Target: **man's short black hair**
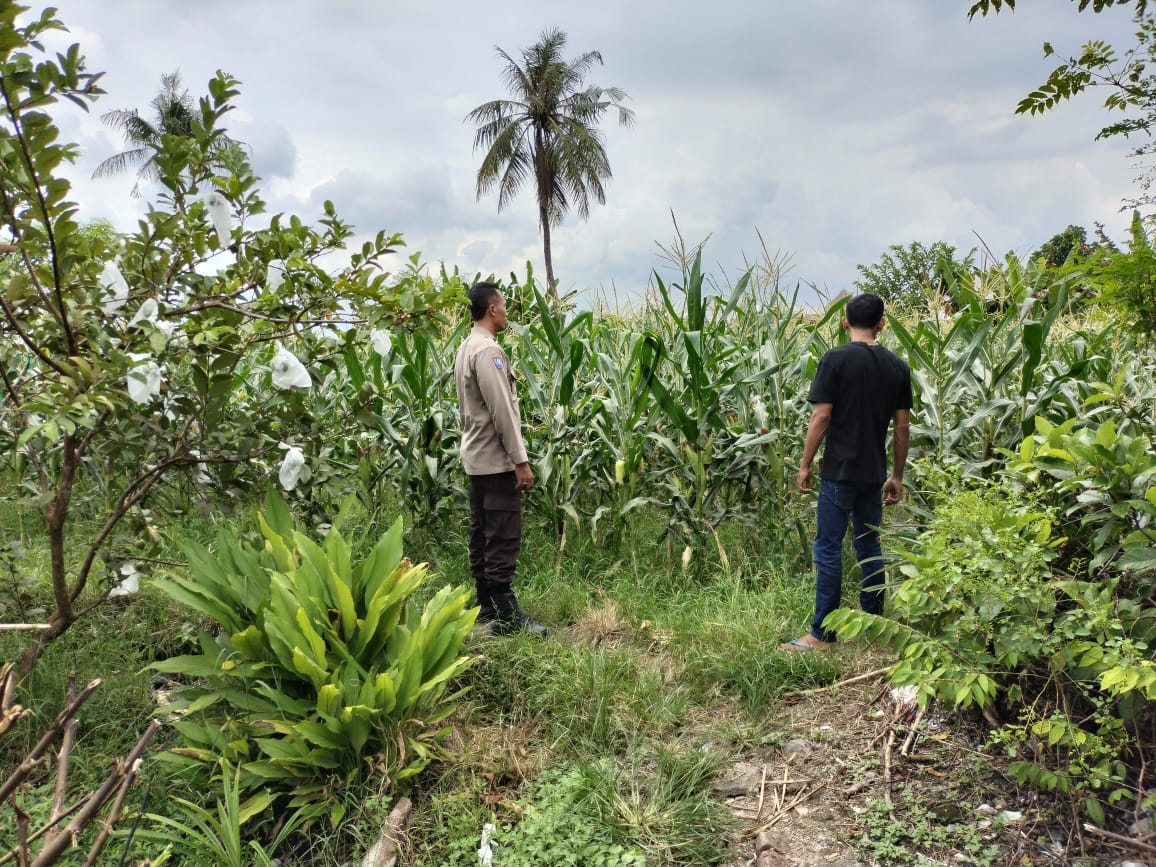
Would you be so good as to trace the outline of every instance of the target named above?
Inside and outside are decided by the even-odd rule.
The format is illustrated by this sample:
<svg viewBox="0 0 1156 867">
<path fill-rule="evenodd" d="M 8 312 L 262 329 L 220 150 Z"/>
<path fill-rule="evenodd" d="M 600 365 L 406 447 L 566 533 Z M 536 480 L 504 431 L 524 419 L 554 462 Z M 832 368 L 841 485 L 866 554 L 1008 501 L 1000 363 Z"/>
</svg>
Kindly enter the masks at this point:
<svg viewBox="0 0 1156 867">
<path fill-rule="evenodd" d="M 490 305 L 497 303 L 501 295 L 500 287 L 496 283 L 488 281 L 481 281 L 474 284 L 468 292 L 472 319 L 476 322 L 483 318 Z"/>
<path fill-rule="evenodd" d="M 865 329 L 874 328 L 882 319 L 884 315 L 884 302 L 880 297 L 872 293 L 861 293 L 849 299 L 845 307 L 844 314 L 848 322 L 852 327 Z"/>
</svg>

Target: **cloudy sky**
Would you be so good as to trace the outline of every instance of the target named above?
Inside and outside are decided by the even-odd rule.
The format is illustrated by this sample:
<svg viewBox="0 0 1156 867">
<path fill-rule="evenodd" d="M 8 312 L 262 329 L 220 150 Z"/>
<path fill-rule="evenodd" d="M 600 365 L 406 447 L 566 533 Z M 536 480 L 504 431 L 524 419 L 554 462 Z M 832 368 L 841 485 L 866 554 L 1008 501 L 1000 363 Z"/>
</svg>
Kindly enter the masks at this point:
<svg viewBox="0 0 1156 867">
<path fill-rule="evenodd" d="M 326 198 L 365 234 L 399 230 L 426 261 L 460 267 L 462 274 L 523 272 L 527 259 L 544 276 L 534 200 L 529 188 L 499 215 L 495 196 L 476 201 L 473 129 L 463 119 L 474 106 L 504 96 L 495 45 L 516 56 L 550 26 L 568 33 L 567 57 L 596 48 L 605 59 L 587 81 L 625 89 L 638 123 L 625 131 L 610 116 L 604 126 L 614 176 L 605 206 L 595 206 L 587 222 L 571 218 L 554 233 L 554 264 L 562 288 L 613 304 L 645 288 L 654 270 L 669 278 L 660 249 L 674 239 L 674 218 L 688 243 L 708 238 L 704 258 L 721 281 L 768 253 L 790 259 L 789 277 L 831 295 L 852 285 L 858 264 L 874 262 L 890 244 L 944 240 L 966 250 L 982 243 L 995 252 L 1026 255 L 1066 225 L 1101 222 L 1118 238 L 1127 223 L 1120 200 L 1136 191 L 1126 143 L 1092 141 L 1107 117 L 1095 93 L 1034 119 L 1013 114 L 1016 101 L 1045 78 L 1053 65 L 1041 57 L 1043 40 L 1065 55 L 1092 37 L 1131 45 L 1129 12 L 1077 13 L 1074 3 L 1025 1 L 1015 13 L 966 20 L 967 0 L 630 0 L 493 0 L 489 3 L 416 0 L 55 0 L 69 41 L 77 41 L 108 92 L 90 114 L 62 108 L 60 125 L 83 149 L 73 177 L 84 217 L 104 216 L 129 229 L 146 204 L 129 196 L 133 178 L 89 179 L 95 165 L 124 146 L 98 115 L 114 108 L 146 108 L 164 73 L 178 70 L 195 96 L 218 68 L 238 77 L 243 88 L 229 132 L 250 145 L 269 208 L 315 221 Z"/>
</svg>

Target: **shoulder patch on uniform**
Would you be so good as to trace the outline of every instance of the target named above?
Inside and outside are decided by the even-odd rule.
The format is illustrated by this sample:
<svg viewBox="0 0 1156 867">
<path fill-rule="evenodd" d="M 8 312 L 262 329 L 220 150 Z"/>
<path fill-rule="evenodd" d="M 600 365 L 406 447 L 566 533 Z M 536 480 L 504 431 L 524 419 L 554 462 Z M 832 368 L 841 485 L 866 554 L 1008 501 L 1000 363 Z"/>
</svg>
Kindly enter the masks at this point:
<svg viewBox="0 0 1156 867">
<path fill-rule="evenodd" d="M 499 354 L 492 355 L 492 360 L 495 366 L 499 370 L 503 370 L 504 366 L 504 360 L 503 356 Z"/>
</svg>

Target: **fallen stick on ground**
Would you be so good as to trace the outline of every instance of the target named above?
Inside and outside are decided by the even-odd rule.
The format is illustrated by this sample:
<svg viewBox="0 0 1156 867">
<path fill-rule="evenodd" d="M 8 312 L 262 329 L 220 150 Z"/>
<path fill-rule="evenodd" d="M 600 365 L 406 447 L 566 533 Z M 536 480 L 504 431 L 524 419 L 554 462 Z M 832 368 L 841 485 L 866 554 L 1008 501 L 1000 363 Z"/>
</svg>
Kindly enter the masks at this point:
<svg viewBox="0 0 1156 867">
<path fill-rule="evenodd" d="M 924 711 L 921 707 L 917 712 L 903 745 L 901 749 L 901 756 L 908 757 L 913 746 L 919 727 L 924 715 Z"/>
<path fill-rule="evenodd" d="M 766 788 L 767 766 L 764 762 L 762 766 L 762 770 L 759 797 L 757 810 L 755 816 L 757 820 L 761 819 Z"/>
<path fill-rule="evenodd" d="M 895 729 L 890 729 L 886 744 L 884 748 L 884 764 L 883 768 L 884 784 L 884 797 L 888 805 L 892 805 L 891 794 L 891 753 L 896 737 Z"/>
<path fill-rule="evenodd" d="M 815 694 L 842 686 L 848 685 L 875 677 L 879 675 L 888 673 L 894 668 L 894 664 L 886 667 L 868 672 L 824 686 L 801 691 L 792 692 L 784 694 L 784 698 L 796 696 L 803 696 Z"/>
<path fill-rule="evenodd" d="M 397 848 L 412 811 L 412 803 L 409 798 L 401 797 L 387 818 L 385 830 L 361 861 L 361 867 L 394 867 L 397 862 Z"/>
<path fill-rule="evenodd" d="M 1083 825 L 1084 830 L 1093 835 L 1107 839 L 1138 851 L 1140 851 L 1151 854 L 1156 854 L 1156 846 L 1144 843 L 1137 839 L 1124 836 L 1107 831 L 1089 823 Z"/>
<path fill-rule="evenodd" d="M 825 784 L 820 784 L 801 794 L 780 809 L 759 826 L 744 832 L 740 835 L 740 839 L 749 839 L 756 836 L 773 825 L 793 808 L 808 799 L 823 788 Z"/>
</svg>

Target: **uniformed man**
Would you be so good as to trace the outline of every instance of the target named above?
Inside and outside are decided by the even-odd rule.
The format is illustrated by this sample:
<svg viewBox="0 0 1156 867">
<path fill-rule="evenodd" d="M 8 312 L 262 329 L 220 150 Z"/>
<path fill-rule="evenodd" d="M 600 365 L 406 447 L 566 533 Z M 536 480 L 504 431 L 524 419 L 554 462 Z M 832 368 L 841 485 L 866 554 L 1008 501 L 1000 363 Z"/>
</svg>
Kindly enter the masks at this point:
<svg viewBox="0 0 1156 867">
<path fill-rule="evenodd" d="M 545 637 L 547 628 L 529 618 L 521 608 L 512 587 L 521 545 L 523 492 L 532 489 L 534 478 L 522 436 L 519 405 L 512 366 L 495 337 L 507 327 L 506 302 L 498 286 L 491 282 L 478 282 L 468 292 L 474 326 L 456 354 L 454 369 L 462 434 L 461 457 L 470 482 L 471 512 L 469 547 L 471 569 L 480 608 L 478 623 L 490 623 L 495 634 L 509 634 L 522 630 Z"/>
</svg>

